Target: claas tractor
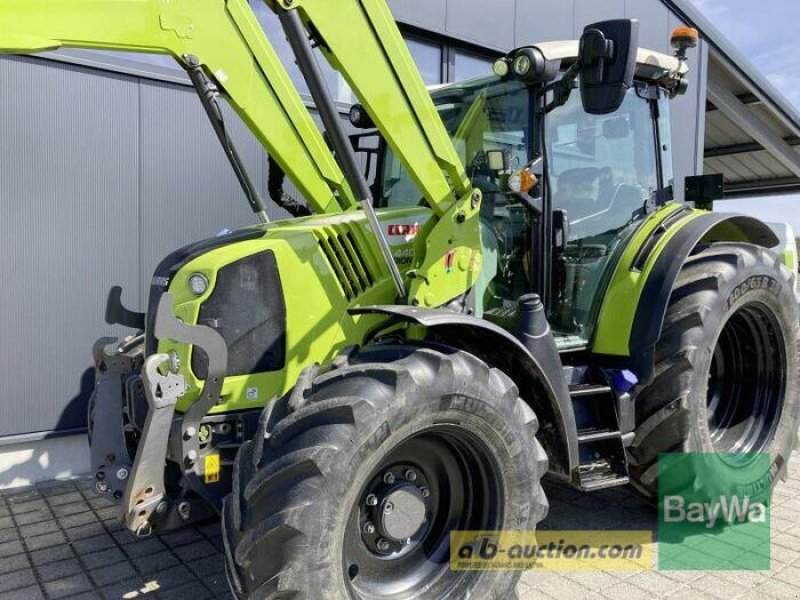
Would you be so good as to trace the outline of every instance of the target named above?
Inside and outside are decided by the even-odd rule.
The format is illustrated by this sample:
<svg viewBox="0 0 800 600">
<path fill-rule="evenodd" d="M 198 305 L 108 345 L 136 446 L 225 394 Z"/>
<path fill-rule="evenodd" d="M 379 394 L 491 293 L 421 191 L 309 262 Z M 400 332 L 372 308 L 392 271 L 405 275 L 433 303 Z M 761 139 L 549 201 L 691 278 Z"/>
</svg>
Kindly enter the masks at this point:
<svg viewBox="0 0 800 600">
<path fill-rule="evenodd" d="M 323 124 L 317 127 L 245 0 L 7 0 L 0 8 L 0 48 L 6 52 L 29 53 L 69 46 L 171 55 L 186 70 L 259 223 L 178 249 L 162 260 L 153 274 L 145 313 L 125 308 L 121 289 L 111 290 L 106 319 L 135 331 L 123 339 L 101 338 L 94 347 L 96 386 L 89 408 L 92 467 L 98 491 L 118 500 L 123 523 L 141 537 L 221 516 L 228 580 L 237 598 L 506 598 L 514 593 L 518 571 L 459 571 L 448 568 L 451 531 L 533 530 L 549 511 L 541 483 L 546 474 L 586 492 L 630 484 L 649 499 L 657 497 L 660 453 L 769 454 L 768 485 L 783 477 L 798 427 L 798 310 L 793 276 L 774 249 L 779 242 L 768 226 L 749 216 L 699 211 L 679 201 L 672 169 L 669 103 L 687 89 L 687 51 L 698 41 L 695 30 L 676 30 L 671 56 L 638 48 L 638 22 L 622 19 L 588 25 L 580 40 L 526 45 L 500 58 L 486 77 L 426 89 L 384 0 L 265 0 L 278 17 Z M 248 174 L 226 130 L 221 101 L 229 103 L 270 155 L 268 197 L 294 217 L 269 223 L 262 194 Z M 345 122 L 324 82 L 319 57 L 341 73 L 359 100 Z M 742 465 L 720 458 L 715 468 L 724 476 Z M 283 188 L 287 176 L 301 195 L 292 199 Z"/>
</svg>

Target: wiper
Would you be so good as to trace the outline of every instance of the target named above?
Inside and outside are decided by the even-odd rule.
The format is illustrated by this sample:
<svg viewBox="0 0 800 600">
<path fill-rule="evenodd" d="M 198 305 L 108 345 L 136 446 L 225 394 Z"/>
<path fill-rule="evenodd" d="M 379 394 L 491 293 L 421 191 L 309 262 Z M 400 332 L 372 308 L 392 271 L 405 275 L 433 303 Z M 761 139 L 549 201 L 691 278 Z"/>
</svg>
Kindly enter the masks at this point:
<svg viewBox="0 0 800 600">
<path fill-rule="evenodd" d="M 188 54 L 183 56 L 184 66 L 204 108 L 214 130 L 244 191 L 253 212 L 264 223 L 269 223 L 264 201 L 256 186 L 250 177 L 240 156 L 228 134 L 225 124 L 223 113 L 218 101 L 219 91 L 216 85 L 208 78 L 203 70 L 198 57 Z"/>
</svg>

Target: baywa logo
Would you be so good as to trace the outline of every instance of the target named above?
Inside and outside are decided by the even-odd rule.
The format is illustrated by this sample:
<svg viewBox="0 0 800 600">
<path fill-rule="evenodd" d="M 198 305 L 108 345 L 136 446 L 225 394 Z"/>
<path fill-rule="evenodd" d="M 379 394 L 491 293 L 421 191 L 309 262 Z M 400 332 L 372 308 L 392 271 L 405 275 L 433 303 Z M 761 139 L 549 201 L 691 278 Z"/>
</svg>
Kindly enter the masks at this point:
<svg viewBox="0 0 800 600">
<path fill-rule="evenodd" d="M 768 570 L 770 566 L 770 521 L 771 467 L 769 453 L 742 454 L 720 453 L 671 453 L 660 455 L 658 464 L 659 490 L 658 565 L 662 570 Z"/>
<path fill-rule="evenodd" d="M 765 522 L 767 517 L 767 505 L 762 502 L 752 502 L 748 496 L 741 498 L 737 496 L 726 497 L 722 496 L 715 502 L 687 502 L 683 496 L 665 496 L 663 503 L 663 519 L 665 523 L 675 523 L 686 522 L 700 524 L 709 529 L 713 528 L 720 522 L 730 525 L 747 522 Z"/>
</svg>

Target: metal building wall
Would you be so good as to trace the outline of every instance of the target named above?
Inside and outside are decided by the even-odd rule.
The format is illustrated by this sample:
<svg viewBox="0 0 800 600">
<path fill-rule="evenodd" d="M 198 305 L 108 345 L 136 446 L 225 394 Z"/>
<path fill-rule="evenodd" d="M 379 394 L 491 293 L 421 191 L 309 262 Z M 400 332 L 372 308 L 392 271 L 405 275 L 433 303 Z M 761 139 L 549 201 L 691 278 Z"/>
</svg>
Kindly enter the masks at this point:
<svg viewBox="0 0 800 600">
<path fill-rule="evenodd" d="M 39 59 L 0 58 L 0 362 L 0 437 L 84 427 L 85 405 L 92 383 L 90 348 L 98 336 L 122 334 L 103 322 L 105 295 L 111 285 L 122 285 L 126 292 L 122 299 L 135 309 L 143 309 L 148 280 L 158 260 L 177 246 L 252 222 L 247 205 L 193 91 L 185 86 Z M 659 0 L 395 0 L 388 0 L 399 22 L 498 51 L 529 42 L 577 37 L 584 25 L 599 19 L 626 16 L 642 20 L 642 45 L 668 52 L 668 35 L 678 23 Z M 701 160 L 705 63 L 692 56 L 692 92 L 675 103 L 673 118 L 676 173 L 694 174 Z M 266 155 L 232 113 L 229 127 L 251 171 L 263 189 L 266 184 Z"/>
<path fill-rule="evenodd" d="M 92 386 L 91 346 L 98 337 L 123 333 L 103 323 L 105 296 L 112 284 L 124 286 L 123 301 L 139 311 L 144 307 L 146 289 L 155 265 L 165 254 L 192 241 L 253 222 L 243 195 L 196 97 L 190 88 L 37 59 L 0 58 L 0 321 L 0 436 L 84 428 L 86 399 Z M 231 132 L 257 181 L 265 188 L 266 156 L 238 119 L 229 111 Z"/>
</svg>

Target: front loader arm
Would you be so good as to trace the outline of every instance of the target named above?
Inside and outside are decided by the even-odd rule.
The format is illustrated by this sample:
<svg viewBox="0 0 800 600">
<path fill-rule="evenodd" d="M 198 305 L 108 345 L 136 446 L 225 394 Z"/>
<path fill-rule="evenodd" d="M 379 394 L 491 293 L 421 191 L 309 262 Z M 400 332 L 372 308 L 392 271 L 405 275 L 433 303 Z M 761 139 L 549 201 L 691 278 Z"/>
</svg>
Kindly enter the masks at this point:
<svg viewBox="0 0 800 600">
<path fill-rule="evenodd" d="M 297 10 L 306 28 L 319 45 L 328 62 L 340 72 L 359 98 L 386 141 L 402 162 L 435 212 L 441 217 L 459 200 L 471 193 L 471 184 L 405 43 L 384 0 L 265 0 L 274 11 Z"/>
<path fill-rule="evenodd" d="M 197 57 L 209 78 L 214 81 L 237 113 L 272 157 L 290 178 L 316 213 L 331 213 L 356 206 L 355 198 L 344 176 L 255 17 L 245 0 L 5 0 L 0 7 L 0 53 L 32 53 L 66 47 L 169 54 L 185 67 L 188 54 Z"/>
</svg>

